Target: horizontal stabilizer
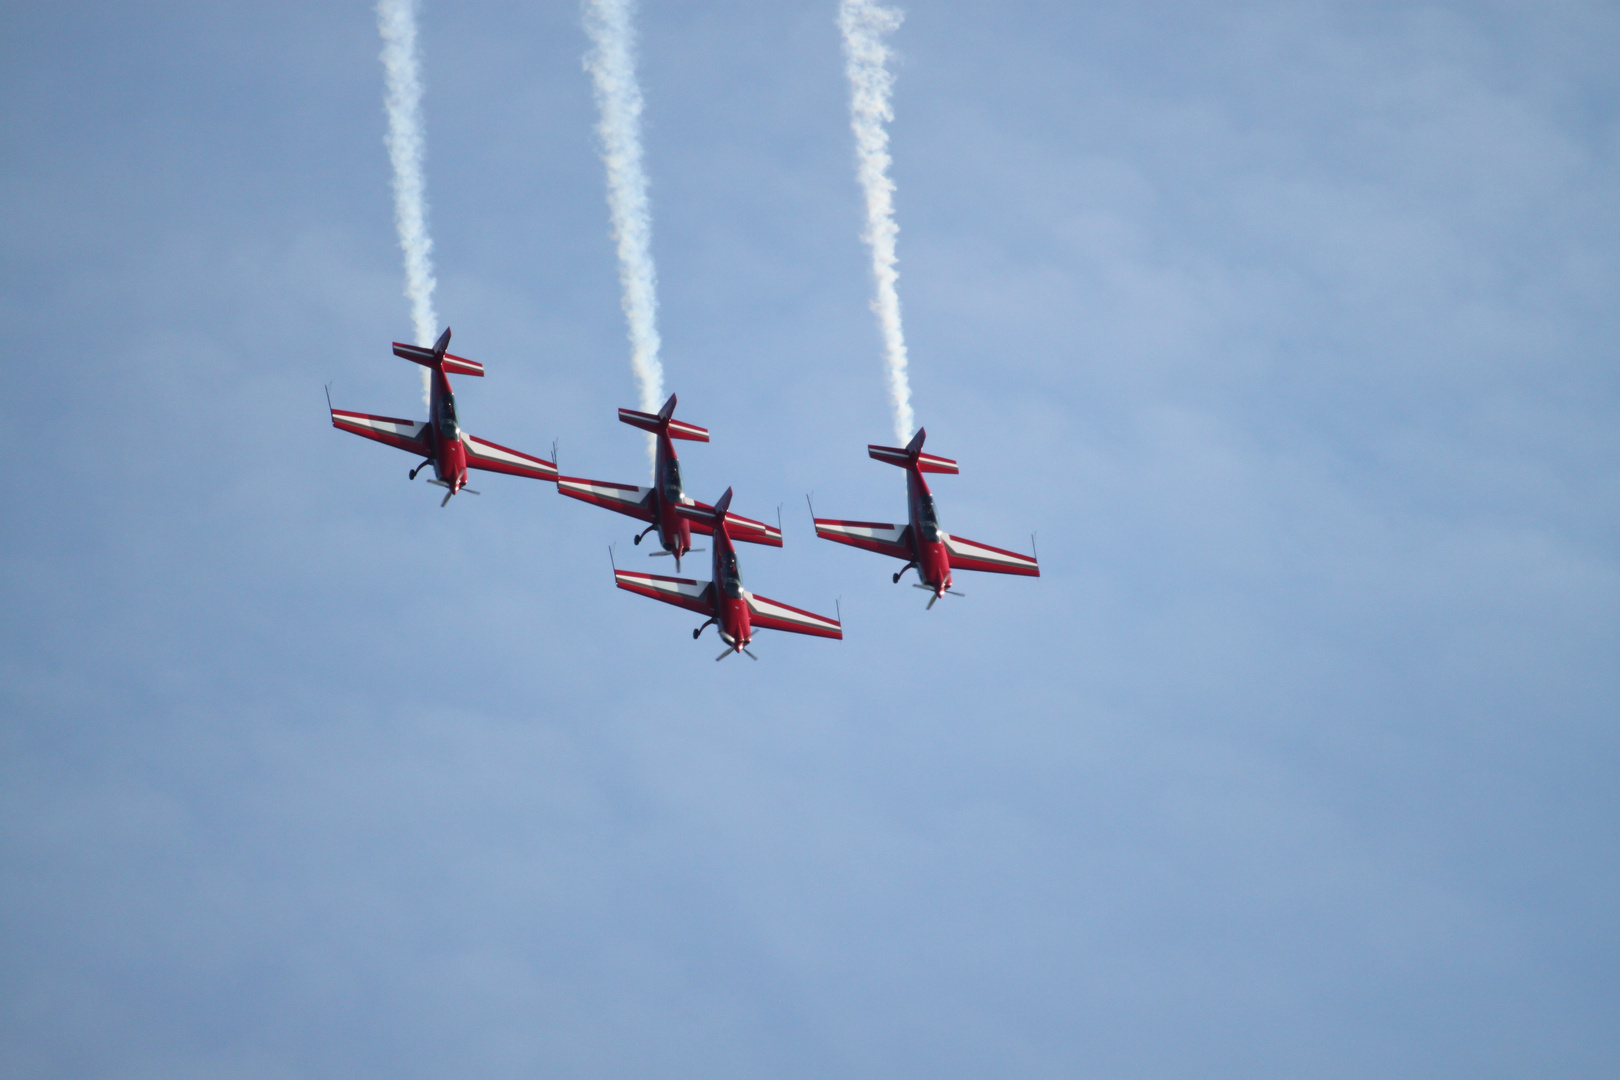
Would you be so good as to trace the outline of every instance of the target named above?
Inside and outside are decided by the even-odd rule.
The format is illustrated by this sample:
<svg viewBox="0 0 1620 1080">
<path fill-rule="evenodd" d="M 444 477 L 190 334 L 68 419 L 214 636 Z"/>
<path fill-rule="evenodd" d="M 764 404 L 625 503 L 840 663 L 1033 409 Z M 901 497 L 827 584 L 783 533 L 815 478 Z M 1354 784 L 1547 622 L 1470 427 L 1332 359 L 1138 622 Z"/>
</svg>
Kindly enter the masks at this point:
<svg viewBox="0 0 1620 1080">
<path fill-rule="evenodd" d="M 618 417 L 623 422 L 654 433 L 666 432 L 670 438 L 704 442 L 710 441 L 708 429 L 671 418 L 661 418 L 657 415 L 624 408 L 620 408 Z"/>
<path fill-rule="evenodd" d="M 958 463 L 953 460 L 922 452 L 869 444 L 868 448 L 869 454 L 872 458 L 902 467 L 909 467 L 914 461 L 920 472 L 955 474 L 959 472 Z"/>
<path fill-rule="evenodd" d="M 779 547 L 783 546 L 782 533 L 777 527 L 727 511 L 725 515 L 726 533 L 734 541 Z M 703 503 L 678 504 L 674 508 L 677 514 L 691 522 L 694 529 L 704 533 L 712 533 L 717 514 L 715 508 Z"/>
<path fill-rule="evenodd" d="M 428 368 L 442 367 L 448 373 L 483 377 L 485 373 L 484 364 L 451 354 L 435 352 L 435 350 L 398 342 L 393 342 L 393 350 L 395 355 L 412 361 Z"/>
</svg>

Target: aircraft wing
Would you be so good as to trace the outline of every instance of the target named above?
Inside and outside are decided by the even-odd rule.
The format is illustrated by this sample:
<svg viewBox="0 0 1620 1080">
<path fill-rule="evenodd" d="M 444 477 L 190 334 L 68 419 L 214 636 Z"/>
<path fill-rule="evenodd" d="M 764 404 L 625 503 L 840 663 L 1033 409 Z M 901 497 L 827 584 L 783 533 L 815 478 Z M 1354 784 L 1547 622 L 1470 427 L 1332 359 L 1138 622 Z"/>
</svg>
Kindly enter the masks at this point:
<svg viewBox="0 0 1620 1080">
<path fill-rule="evenodd" d="M 484 470 L 493 471 L 548 481 L 557 479 L 557 470 L 553 463 L 463 433 L 463 438 L 468 466 Z"/>
<path fill-rule="evenodd" d="M 909 561 L 914 558 L 909 525 L 897 526 L 892 524 L 817 518 L 814 522 L 818 537 Z"/>
<path fill-rule="evenodd" d="M 425 457 L 432 455 L 425 430 L 426 422 L 331 409 L 332 423 L 334 427 Z"/>
<path fill-rule="evenodd" d="M 1038 564 L 1036 558 L 982 544 L 947 534 L 944 540 L 951 568 L 1039 577 Z"/>
<path fill-rule="evenodd" d="M 842 639 L 841 625 L 839 621 L 821 616 L 750 593 L 747 598 L 751 624 L 757 627 L 836 639 Z"/>
<path fill-rule="evenodd" d="M 708 582 L 635 572 L 615 570 L 615 580 L 619 588 L 623 589 L 712 617 L 716 612 L 711 597 L 712 584 Z"/>
<path fill-rule="evenodd" d="M 557 481 L 559 493 L 651 523 L 654 519 L 651 502 L 651 488 L 578 478 L 558 476 Z"/>
</svg>

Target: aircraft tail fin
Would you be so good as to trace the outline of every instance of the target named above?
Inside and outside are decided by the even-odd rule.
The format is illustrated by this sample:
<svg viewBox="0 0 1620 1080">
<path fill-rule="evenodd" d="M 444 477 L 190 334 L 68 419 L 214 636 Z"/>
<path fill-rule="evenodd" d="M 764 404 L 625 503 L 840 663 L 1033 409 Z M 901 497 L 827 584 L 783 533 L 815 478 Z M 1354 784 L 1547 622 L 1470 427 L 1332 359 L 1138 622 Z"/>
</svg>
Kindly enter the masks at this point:
<svg viewBox="0 0 1620 1080">
<path fill-rule="evenodd" d="M 398 356 L 432 369 L 441 369 L 448 373 L 482 377 L 486 373 L 482 363 L 450 354 L 446 352 L 451 336 L 451 331 L 448 326 L 433 346 L 429 348 L 398 342 L 393 342 L 393 352 Z"/>
<path fill-rule="evenodd" d="M 672 394 L 656 414 L 623 408 L 619 409 L 619 419 L 623 422 L 653 433 L 665 432 L 670 438 L 704 442 L 710 441 L 708 429 L 674 419 L 672 415 L 677 401 L 676 395 Z"/>
<path fill-rule="evenodd" d="M 958 463 L 954 460 L 922 452 L 921 448 L 927 435 L 925 429 L 920 429 L 904 449 L 870 444 L 868 448 L 869 457 L 904 468 L 915 464 L 920 472 L 955 474 L 959 472 Z"/>
<path fill-rule="evenodd" d="M 712 528 L 720 520 L 727 517 L 733 491 L 729 487 L 712 508 L 702 504 L 690 505 L 680 504 L 673 506 L 676 513 L 690 520 Z"/>
</svg>

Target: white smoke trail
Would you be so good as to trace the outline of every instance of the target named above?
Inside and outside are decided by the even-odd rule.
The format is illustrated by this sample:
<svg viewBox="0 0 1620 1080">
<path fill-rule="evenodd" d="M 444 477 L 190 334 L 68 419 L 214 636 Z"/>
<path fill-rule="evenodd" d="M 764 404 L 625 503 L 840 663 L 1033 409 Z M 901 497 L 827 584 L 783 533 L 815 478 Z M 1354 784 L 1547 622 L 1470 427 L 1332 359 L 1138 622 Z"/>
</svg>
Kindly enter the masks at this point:
<svg viewBox="0 0 1620 1080">
<path fill-rule="evenodd" d="M 585 27 L 593 47 L 583 63 L 592 77 L 600 118 L 598 129 L 607 177 L 608 200 L 619 261 L 623 308 L 628 324 L 632 369 L 639 388 L 641 409 L 655 412 L 664 398 L 657 315 L 656 272 L 650 249 L 651 224 L 640 132 L 643 99 L 635 76 L 634 0 L 584 0 L 582 7 Z"/>
<path fill-rule="evenodd" d="M 431 259 L 432 241 L 428 231 L 423 160 L 425 151 L 421 107 L 422 88 L 417 58 L 415 0 L 377 0 L 377 18 L 383 45 L 381 56 L 386 71 L 386 104 L 389 126 L 386 142 L 392 164 L 396 224 L 405 264 L 405 294 L 411 303 L 415 344 L 430 347 L 438 335 L 438 322 L 433 306 L 433 292 L 436 284 Z M 425 367 L 422 372 L 424 404 L 429 398 L 430 374 Z"/>
<path fill-rule="evenodd" d="M 894 77 L 887 65 L 892 54 L 883 38 L 900 26 L 904 15 L 897 9 L 882 7 L 868 0 L 841 0 L 838 20 L 843 39 L 847 75 L 851 88 L 851 120 L 857 148 L 857 174 L 866 199 L 867 221 L 862 239 L 871 246 L 875 293 L 871 308 L 877 316 L 884 341 L 884 360 L 897 438 L 903 446 L 915 430 L 907 368 L 908 362 L 896 285 L 896 226 L 893 207 L 894 182 L 887 175 L 891 161 L 886 123 L 893 120 L 891 99 Z"/>
</svg>

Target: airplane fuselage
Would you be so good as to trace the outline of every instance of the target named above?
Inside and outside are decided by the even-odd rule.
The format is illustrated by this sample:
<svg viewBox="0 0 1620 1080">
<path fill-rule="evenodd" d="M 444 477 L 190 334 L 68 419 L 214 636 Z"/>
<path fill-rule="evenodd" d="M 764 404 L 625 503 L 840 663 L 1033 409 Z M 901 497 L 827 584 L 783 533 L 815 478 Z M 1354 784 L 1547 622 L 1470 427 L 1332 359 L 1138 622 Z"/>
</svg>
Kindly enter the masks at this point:
<svg viewBox="0 0 1620 1080">
<path fill-rule="evenodd" d="M 906 469 L 913 558 L 921 581 L 935 592 L 936 597 L 942 596 L 952 583 L 949 555 L 944 542 L 944 534 L 939 526 L 932 494 L 921 471 L 914 463 Z"/>
<path fill-rule="evenodd" d="M 716 624 L 723 642 L 737 649 L 746 648 L 751 641 L 751 624 L 749 610 L 735 550 L 726 529 L 723 517 L 713 525 L 711 537 L 711 575 Z"/>
<path fill-rule="evenodd" d="M 431 371 L 430 414 L 426 432 L 432 451 L 432 458 L 437 481 L 448 488 L 452 494 L 460 490 L 467 480 L 467 459 L 457 420 L 453 394 L 446 373 L 442 369 Z"/>
<path fill-rule="evenodd" d="M 675 507 L 685 500 L 681 482 L 678 457 L 669 436 L 661 432 L 656 436 L 657 444 L 652 509 L 661 546 L 678 560 L 691 550 L 691 537 L 690 522 L 676 512 Z"/>
</svg>

